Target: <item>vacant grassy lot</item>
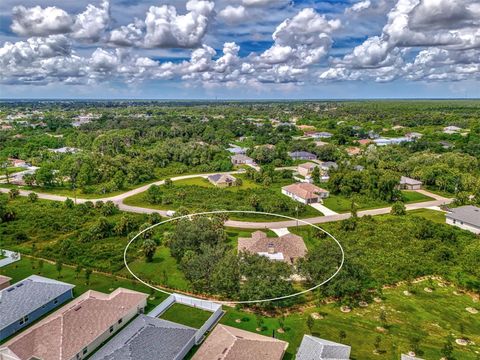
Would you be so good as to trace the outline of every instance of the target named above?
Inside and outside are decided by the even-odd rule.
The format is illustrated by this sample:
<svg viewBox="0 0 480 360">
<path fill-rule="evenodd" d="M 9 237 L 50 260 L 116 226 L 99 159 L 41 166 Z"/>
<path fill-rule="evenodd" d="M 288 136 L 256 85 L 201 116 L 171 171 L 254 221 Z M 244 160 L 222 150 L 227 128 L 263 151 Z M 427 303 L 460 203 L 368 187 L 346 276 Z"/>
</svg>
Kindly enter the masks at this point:
<svg viewBox="0 0 480 360">
<path fill-rule="evenodd" d="M 211 312 L 181 304 L 176 303 L 169 307 L 166 312 L 161 315 L 160 318 L 192 327 L 196 328 L 200 328 L 208 319 L 212 314 Z"/>
<path fill-rule="evenodd" d="M 427 219 L 437 223 L 444 224 L 445 224 L 445 213 L 441 211 L 426 209 L 420 209 L 416 210 L 412 210 L 408 212 L 410 214 L 420 216 Z"/>
<path fill-rule="evenodd" d="M 332 194 L 326 199 L 324 199 L 323 204 L 330 209 L 334 211 L 339 213 L 350 212 L 351 208 L 352 200 L 354 200 L 358 210 L 365 210 L 377 208 L 387 207 L 391 205 L 391 204 L 385 201 L 377 199 L 373 199 L 365 196 L 346 197 L 342 195 L 336 195 Z M 435 200 L 430 197 L 414 191 L 402 191 L 405 201 L 405 203 L 414 203 Z"/>
</svg>

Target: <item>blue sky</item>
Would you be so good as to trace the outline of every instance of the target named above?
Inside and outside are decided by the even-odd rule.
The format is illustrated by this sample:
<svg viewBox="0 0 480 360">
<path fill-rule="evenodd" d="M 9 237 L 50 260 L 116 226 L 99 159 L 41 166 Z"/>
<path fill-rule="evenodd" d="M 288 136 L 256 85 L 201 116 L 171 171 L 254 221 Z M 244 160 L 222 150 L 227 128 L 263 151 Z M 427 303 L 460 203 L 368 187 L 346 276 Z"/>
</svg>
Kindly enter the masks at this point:
<svg viewBox="0 0 480 360">
<path fill-rule="evenodd" d="M 480 6 L 476 0 L 357 0 L 334 1 L 294 0 L 178 0 L 166 1 L 112 0 L 80 0 L 75 2 L 54 0 L 3 0 L 0 4 L 0 98 L 157 98 L 161 99 L 192 98 L 198 99 L 361 98 L 417 98 L 480 97 Z"/>
</svg>

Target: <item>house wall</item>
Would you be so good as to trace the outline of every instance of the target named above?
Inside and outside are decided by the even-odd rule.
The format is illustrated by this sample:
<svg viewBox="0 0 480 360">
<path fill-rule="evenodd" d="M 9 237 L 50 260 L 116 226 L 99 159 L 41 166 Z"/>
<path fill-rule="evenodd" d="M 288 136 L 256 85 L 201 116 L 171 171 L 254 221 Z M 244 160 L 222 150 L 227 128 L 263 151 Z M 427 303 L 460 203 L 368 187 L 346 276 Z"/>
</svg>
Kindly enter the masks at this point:
<svg viewBox="0 0 480 360">
<path fill-rule="evenodd" d="M 28 320 L 22 324 L 20 324 L 21 319 L 19 319 L 13 323 L 6 327 L 0 331 L 0 341 L 5 339 L 10 336 L 14 334 L 25 327 L 30 325 L 36 320 L 57 307 L 64 303 L 68 300 L 73 298 L 73 291 L 71 290 L 66 291 L 66 292 L 54 299 L 37 309 L 28 314 Z M 57 300 L 57 303 L 54 301 Z"/>
<path fill-rule="evenodd" d="M 447 216 L 446 219 L 446 223 L 450 225 L 452 225 L 471 232 L 476 234 L 480 234 L 480 228 L 460 221 L 459 220 L 455 220 Z"/>
<path fill-rule="evenodd" d="M 300 197 L 283 189 L 282 190 L 282 194 L 283 194 L 293 199 L 294 200 L 304 204 L 308 204 L 307 200 Z"/>
<path fill-rule="evenodd" d="M 106 331 L 99 336 L 93 341 L 89 344 L 85 346 L 87 348 L 87 352 L 83 355 L 83 348 L 73 357 L 69 360 L 78 360 L 87 358 L 90 354 L 94 351 L 114 334 L 117 332 L 134 317 L 138 314 L 143 312 L 146 306 L 146 298 L 137 307 L 133 307 L 126 315 L 121 318 L 122 320 L 121 324 L 118 323 L 118 319 L 106 329 Z M 113 326 L 113 330 L 114 331 L 110 332 L 110 326 Z"/>
</svg>

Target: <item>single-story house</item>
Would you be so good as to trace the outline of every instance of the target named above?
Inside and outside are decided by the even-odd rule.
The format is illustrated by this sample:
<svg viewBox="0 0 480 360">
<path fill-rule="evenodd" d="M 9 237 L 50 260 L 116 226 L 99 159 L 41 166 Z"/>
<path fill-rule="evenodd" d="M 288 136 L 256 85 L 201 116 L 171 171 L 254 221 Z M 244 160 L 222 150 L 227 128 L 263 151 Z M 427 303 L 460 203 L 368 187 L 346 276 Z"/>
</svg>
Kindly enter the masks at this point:
<svg viewBox="0 0 480 360">
<path fill-rule="evenodd" d="M 258 360 L 281 360 L 288 346 L 287 342 L 274 338 L 219 324 L 215 328 L 192 358 L 192 360 Z"/>
<path fill-rule="evenodd" d="M 218 187 L 229 187 L 235 185 L 236 179 L 234 176 L 227 174 L 215 174 L 208 176 L 208 178 L 209 182 Z"/>
<path fill-rule="evenodd" d="M 329 144 L 328 142 L 320 141 L 315 141 L 315 145 L 318 147 L 321 147 Z"/>
<path fill-rule="evenodd" d="M 72 298 L 74 285 L 35 275 L 31 275 L 23 280 L 9 286 L 0 291 L 0 340 L 3 340 L 29 325 L 42 316 Z"/>
<path fill-rule="evenodd" d="M 419 139 L 424 136 L 422 135 L 424 134 L 422 134 L 418 132 L 408 132 L 410 133 L 406 133 L 405 136 L 407 139 L 414 140 Z"/>
<path fill-rule="evenodd" d="M 370 139 L 359 139 L 361 140 L 357 140 L 357 143 L 364 146 L 367 145 L 371 144 L 373 141 Z"/>
<path fill-rule="evenodd" d="M 229 148 L 226 150 L 235 155 L 238 154 L 246 154 L 246 153 L 248 149 L 247 148 L 237 147 L 239 146 L 234 146 Z"/>
<path fill-rule="evenodd" d="M 244 251 L 255 254 L 267 257 L 271 260 L 283 261 L 293 265 L 297 259 L 305 256 L 307 252 L 307 249 L 302 237 L 291 233 L 286 234 L 279 237 L 269 238 L 265 232 L 261 231 L 257 231 L 252 234 L 251 238 L 238 238 L 238 243 L 237 248 L 238 252 Z"/>
<path fill-rule="evenodd" d="M 360 165 L 355 165 L 354 168 L 355 171 L 362 171 L 364 170 L 364 166 Z"/>
<path fill-rule="evenodd" d="M 449 149 L 451 148 L 455 146 L 451 143 L 447 141 L 440 141 L 439 143 L 442 147 L 444 149 Z"/>
<path fill-rule="evenodd" d="M 338 164 L 336 162 L 330 161 L 325 161 L 327 162 L 322 162 L 320 165 L 321 169 L 325 171 L 329 171 L 333 169 L 338 169 Z"/>
<path fill-rule="evenodd" d="M 347 154 L 350 156 L 355 156 L 361 154 L 362 150 L 361 148 L 357 147 L 348 147 L 346 150 Z"/>
<path fill-rule="evenodd" d="M 303 132 L 308 131 L 315 131 L 315 127 L 310 125 L 296 125 L 296 127 L 300 130 L 305 131 Z"/>
<path fill-rule="evenodd" d="M 27 168 L 28 166 L 27 162 L 25 160 L 10 158 L 7 160 L 9 160 L 13 167 L 18 167 Z"/>
<path fill-rule="evenodd" d="M 298 360 L 346 360 L 350 359 L 351 346 L 341 344 L 309 335 L 304 335 L 295 359 Z"/>
<path fill-rule="evenodd" d="M 297 172 L 301 175 L 305 177 L 306 177 L 310 176 L 315 168 L 319 166 L 318 164 L 310 162 L 306 162 L 308 163 L 304 163 L 297 166 Z"/>
<path fill-rule="evenodd" d="M 373 140 L 373 141 L 377 146 L 396 145 L 400 144 L 404 142 L 409 142 L 413 140 L 406 137 L 397 137 L 395 138 L 378 138 Z"/>
<path fill-rule="evenodd" d="M 421 181 L 407 177 L 403 176 L 402 175 L 399 183 L 398 188 L 402 190 L 417 190 L 421 189 L 423 183 Z"/>
<path fill-rule="evenodd" d="M 50 149 L 48 150 L 54 153 L 76 153 L 80 151 L 79 149 L 71 147 L 64 147 L 60 148 L 54 149 Z"/>
<path fill-rule="evenodd" d="M 293 151 L 295 152 L 290 152 L 289 155 L 293 160 L 316 160 L 317 158 L 318 157 L 314 154 L 306 151 Z"/>
<path fill-rule="evenodd" d="M 331 133 L 327 132 L 309 131 L 305 131 L 304 134 L 306 136 L 315 139 L 328 138 L 330 138 L 334 135 Z"/>
<path fill-rule="evenodd" d="M 237 154 L 232 156 L 231 155 L 231 160 L 232 164 L 237 165 L 255 165 L 255 161 L 250 157 L 243 154 Z"/>
<path fill-rule="evenodd" d="M 7 276 L 1 275 L 0 276 L 0 290 L 6 289 L 5 288 L 10 286 L 10 284 L 11 278 Z"/>
<path fill-rule="evenodd" d="M 282 194 L 290 197 L 291 198 L 304 204 L 318 203 L 321 199 L 329 197 L 329 192 L 326 190 L 309 183 L 295 183 L 290 185 L 282 187 Z"/>
<path fill-rule="evenodd" d="M 145 315 L 140 315 L 123 329 L 89 359 L 94 360 L 156 360 L 160 359 L 177 360 L 181 360 L 195 344 L 195 337 L 196 329 L 183 325 L 158 318 L 152 317 Z"/>
<path fill-rule="evenodd" d="M 472 232 L 476 234 L 480 234 L 480 208 L 475 206 L 468 205 L 455 208 L 451 208 L 446 214 L 446 223 Z"/>
<path fill-rule="evenodd" d="M 443 128 L 443 132 L 447 134 L 452 134 L 460 132 L 462 129 L 462 128 L 455 126 L 448 126 Z"/>
<path fill-rule="evenodd" d="M 119 288 L 110 294 L 106 294 L 90 290 L 7 342 L 0 349 L 0 359 L 17 360 L 44 359 L 83 359 L 89 356 L 92 352 L 136 315 L 143 312 L 148 295 L 127 289 Z"/>
</svg>

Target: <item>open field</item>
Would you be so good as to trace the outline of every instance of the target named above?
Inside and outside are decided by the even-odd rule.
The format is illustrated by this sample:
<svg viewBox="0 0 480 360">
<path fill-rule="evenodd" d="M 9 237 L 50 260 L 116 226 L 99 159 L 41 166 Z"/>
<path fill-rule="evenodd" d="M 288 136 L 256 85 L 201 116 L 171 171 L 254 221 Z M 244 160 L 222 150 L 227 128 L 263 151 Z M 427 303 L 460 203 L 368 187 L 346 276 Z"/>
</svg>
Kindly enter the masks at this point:
<svg viewBox="0 0 480 360">
<path fill-rule="evenodd" d="M 328 198 L 324 199 L 323 204 L 330 209 L 334 211 L 339 213 L 343 213 L 351 211 L 352 198 L 354 200 L 358 210 L 365 210 L 378 208 L 387 207 L 392 204 L 378 199 L 374 199 L 364 196 L 359 196 L 347 197 L 340 195 L 331 194 Z M 413 191 L 402 191 L 406 204 L 411 203 L 415 203 L 429 201 L 433 200 L 432 198 L 420 193 Z"/>
</svg>

